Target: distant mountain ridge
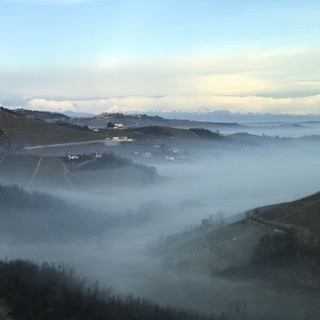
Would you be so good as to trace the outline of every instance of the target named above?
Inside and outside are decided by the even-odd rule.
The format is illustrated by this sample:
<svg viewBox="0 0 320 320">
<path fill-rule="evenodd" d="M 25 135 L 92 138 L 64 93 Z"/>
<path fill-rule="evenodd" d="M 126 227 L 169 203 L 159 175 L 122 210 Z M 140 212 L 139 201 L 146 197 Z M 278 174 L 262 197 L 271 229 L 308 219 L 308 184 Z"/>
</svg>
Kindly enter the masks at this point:
<svg viewBox="0 0 320 320">
<path fill-rule="evenodd" d="M 320 115 L 314 114 L 297 115 L 291 114 L 260 113 L 248 113 L 225 111 L 219 111 L 197 112 L 180 112 L 173 111 L 171 112 L 157 112 L 156 114 L 162 117 L 170 119 L 182 119 L 198 121 L 221 122 L 237 122 L 241 123 L 262 122 L 301 122 L 316 121 L 320 121 Z M 152 111 L 149 115 L 153 115 Z"/>
<path fill-rule="evenodd" d="M 35 110 L 19 109 L 15 109 L 14 112 L 19 115 L 23 116 L 47 121 L 54 120 L 66 120 L 70 118 L 70 117 L 64 114 L 55 112 L 43 111 Z"/>
<path fill-rule="evenodd" d="M 116 123 L 121 124 L 126 127 L 160 126 L 180 128 L 185 128 L 198 127 L 196 128 L 205 127 L 211 130 L 219 130 L 228 127 L 241 127 L 239 123 L 200 121 L 180 119 L 170 119 L 162 117 L 156 114 L 139 114 L 133 113 L 129 114 L 119 113 L 111 113 L 105 112 L 98 115 L 91 117 L 75 119 L 74 117 L 71 121 L 76 124 L 86 125 L 93 128 L 104 128 L 109 125 Z"/>
<path fill-rule="evenodd" d="M 0 110 L 0 129 L 5 133 L 7 142 L 9 138 L 17 147 L 28 145 L 38 145 L 60 143 L 70 142 L 85 141 L 104 139 L 105 136 L 95 132 L 90 132 L 62 126 L 55 123 L 49 123 L 35 117 L 30 117 L 20 114 L 15 110 L 11 110 L 1 107 Z"/>
<path fill-rule="evenodd" d="M 103 117 L 114 115 L 122 115 L 126 117 L 137 118 L 140 116 L 144 117 L 145 116 L 153 118 L 159 118 L 171 120 L 207 121 L 210 122 L 237 122 L 241 123 L 264 122 L 314 122 L 320 122 L 320 114 L 300 114 L 278 113 L 240 112 L 235 112 L 227 110 L 216 110 L 210 111 L 209 109 L 201 111 L 185 111 L 181 110 L 165 111 L 142 111 L 134 110 L 127 113 L 123 112 L 121 113 L 103 112 L 99 114 L 92 112 L 78 111 L 66 110 L 62 111 L 53 109 L 49 111 L 33 110 L 27 110 L 22 108 L 12 107 L 7 107 L 12 110 L 25 110 L 29 112 L 38 112 L 52 114 L 64 115 L 71 118 Z"/>
</svg>

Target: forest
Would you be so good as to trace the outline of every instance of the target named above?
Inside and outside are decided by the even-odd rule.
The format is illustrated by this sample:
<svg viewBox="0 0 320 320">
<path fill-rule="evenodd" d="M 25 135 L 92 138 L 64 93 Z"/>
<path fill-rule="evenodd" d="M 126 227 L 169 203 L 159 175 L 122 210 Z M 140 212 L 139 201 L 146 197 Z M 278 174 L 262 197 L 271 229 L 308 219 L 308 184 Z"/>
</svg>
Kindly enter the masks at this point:
<svg viewBox="0 0 320 320">
<path fill-rule="evenodd" d="M 0 296 L 6 299 L 11 309 L 11 315 L 17 319 L 50 320 L 56 319 L 73 320 L 105 319 L 114 320 L 203 320 L 226 320 L 231 319 L 224 314 L 206 316 L 196 312 L 179 310 L 171 307 L 160 306 L 154 302 L 130 296 L 121 296 L 114 293 L 112 289 L 104 289 L 97 281 L 93 283 L 87 283 L 87 281 L 76 276 L 73 270 L 63 265 L 57 265 L 45 263 L 40 266 L 30 261 L 16 260 L 11 261 L 0 261 Z"/>
</svg>

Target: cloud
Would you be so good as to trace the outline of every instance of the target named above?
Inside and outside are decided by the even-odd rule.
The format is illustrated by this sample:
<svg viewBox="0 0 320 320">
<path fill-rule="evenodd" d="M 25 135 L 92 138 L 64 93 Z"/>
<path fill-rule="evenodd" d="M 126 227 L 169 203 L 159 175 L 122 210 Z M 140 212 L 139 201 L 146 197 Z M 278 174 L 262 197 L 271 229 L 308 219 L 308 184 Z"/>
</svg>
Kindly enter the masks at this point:
<svg viewBox="0 0 320 320">
<path fill-rule="evenodd" d="M 28 102 L 28 107 L 38 110 L 51 111 L 63 112 L 68 110 L 71 111 L 76 111 L 76 106 L 75 102 L 69 101 L 60 101 L 48 100 L 41 98 L 36 98 Z"/>
<path fill-rule="evenodd" d="M 83 112 L 84 111 L 96 113 L 109 112 L 152 112 L 183 111 L 187 112 L 200 111 L 205 112 L 219 110 L 229 110 L 235 112 L 263 112 L 298 114 L 306 114 L 308 113 L 319 114 L 320 95 L 301 97 L 278 98 L 251 96 L 229 96 L 193 95 L 187 95 L 183 96 L 141 97 L 134 96 L 84 100 L 60 101 L 41 99 L 33 99 L 28 102 L 28 107 L 32 109 L 36 109 L 62 112 L 67 110 Z"/>
<path fill-rule="evenodd" d="M 318 113 L 320 86 L 320 48 L 313 48 L 305 51 L 257 52 L 248 52 L 214 55 L 155 57 L 136 59 L 129 58 L 103 59 L 90 66 L 73 68 L 60 66 L 53 68 L 22 68 L 15 70 L 0 70 L 0 96 L 22 97 L 33 107 L 79 110 L 89 112 L 101 112 L 109 110 L 129 111 L 172 110 L 202 110 L 229 109 L 235 111 L 242 111 Z"/>
</svg>

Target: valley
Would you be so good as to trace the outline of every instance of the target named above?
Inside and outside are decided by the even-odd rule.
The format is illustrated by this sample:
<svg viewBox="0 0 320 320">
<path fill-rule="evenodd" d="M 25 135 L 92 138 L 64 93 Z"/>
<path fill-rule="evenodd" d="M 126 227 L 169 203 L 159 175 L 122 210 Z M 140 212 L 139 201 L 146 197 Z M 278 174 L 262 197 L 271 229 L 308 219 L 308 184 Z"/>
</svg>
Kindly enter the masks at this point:
<svg viewBox="0 0 320 320">
<path fill-rule="evenodd" d="M 161 305 L 198 311 L 207 317 L 214 313 L 219 319 L 277 320 L 290 319 L 311 319 L 320 312 L 318 294 L 320 278 L 316 271 L 319 235 L 319 185 L 318 167 L 320 156 L 318 135 L 304 136 L 301 130 L 298 137 L 282 137 L 245 133 L 246 125 L 230 124 L 238 133 L 228 133 L 230 127 L 193 121 L 191 127 L 161 119 L 150 119 L 142 116 L 133 128 L 128 121 L 122 129 L 91 127 L 96 118 L 80 119 L 63 118 L 64 125 L 57 124 L 55 118 L 62 119 L 59 115 L 46 113 L 44 119 L 34 119 L 32 114 L 1 109 L 0 126 L 6 141 L 1 150 L 0 165 L 0 181 L 1 257 L 13 260 L 18 258 L 41 263 L 64 263 L 76 270 L 80 277 L 85 277 L 92 281 L 98 279 L 102 286 L 113 288 L 116 293 L 149 299 Z M 104 121 L 121 121 L 118 115 L 113 118 L 104 117 Z M 279 249 L 283 259 L 275 258 Z M 295 245 L 291 248 L 287 246 L 289 239 Z"/>
</svg>

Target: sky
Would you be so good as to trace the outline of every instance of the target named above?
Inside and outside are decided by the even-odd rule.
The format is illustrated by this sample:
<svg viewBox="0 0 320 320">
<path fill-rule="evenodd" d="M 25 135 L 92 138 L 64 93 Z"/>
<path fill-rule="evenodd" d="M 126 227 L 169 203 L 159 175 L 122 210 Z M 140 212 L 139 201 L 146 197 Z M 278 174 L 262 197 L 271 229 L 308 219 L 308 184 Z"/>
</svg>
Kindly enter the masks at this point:
<svg viewBox="0 0 320 320">
<path fill-rule="evenodd" d="M 236 112 L 287 113 L 297 114 L 320 113 L 320 2 L 316 0 L 176 0 L 0 0 L 0 105 L 59 111 L 67 110 L 92 113 L 109 112 L 139 112 L 174 111 L 195 112 L 225 110 Z"/>
</svg>

